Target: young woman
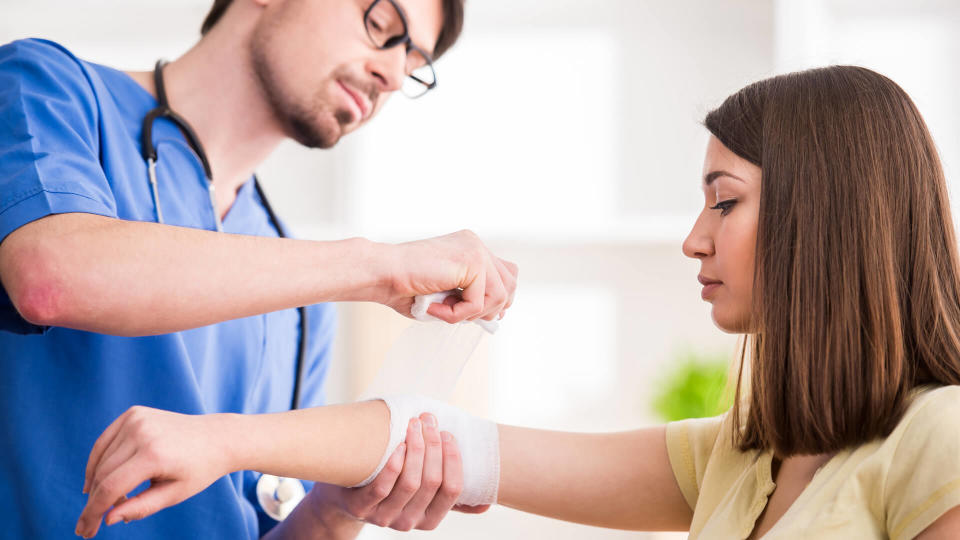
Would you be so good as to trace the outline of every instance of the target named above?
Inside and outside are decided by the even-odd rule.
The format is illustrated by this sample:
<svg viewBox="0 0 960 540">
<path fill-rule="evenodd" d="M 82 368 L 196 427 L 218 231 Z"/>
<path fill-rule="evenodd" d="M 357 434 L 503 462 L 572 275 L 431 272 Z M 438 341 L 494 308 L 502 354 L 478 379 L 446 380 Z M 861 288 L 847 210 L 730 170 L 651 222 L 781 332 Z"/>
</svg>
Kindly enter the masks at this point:
<svg viewBox="0 0 960 540">
<path fill-rule="evenodd" d="M 454 426 L 464 457 L 482 470 L 463 471 L 466 484 L 497 473 L 496 502 L 551 517 L 601 526 L 642 530 L 690 530 L 690 538 L 960 538 L 960 304 L 957 249 L 941 165 L 927 128 L 909 97 L 893 81 L 864 68 L 837 66 L 770 78 L 743 88 L 707 116 L 705 123 L 711 134 L 703 170 L 704 207 L 682 249 L 701 262 L 702 293 L 720 330 L 746 334 L 733 410 L 722 416 L 621 433 L 580 435 L 495 425 L 497 461 L 467 455 L 491 439 L 478 435 L 490 426 L 438 407 L 441 428 Z M 109 511 L 108 522 L 142 517 L 189 497 L 229 471 L 248 469 L 348 486 L 366 479 L 398 442 L 386 427 L 416 406 L 389 399 L 263 416 L 186 416 L 147 409 L 130 410 L 107 429 L 91 453 L 87 476 L 92 492 L 77 529 L 91 535 L 110 506 L 143 481 L 152 480 L 152 487 Z M 385 466 L 399 465 L 401 445 Z"/>
</svg>

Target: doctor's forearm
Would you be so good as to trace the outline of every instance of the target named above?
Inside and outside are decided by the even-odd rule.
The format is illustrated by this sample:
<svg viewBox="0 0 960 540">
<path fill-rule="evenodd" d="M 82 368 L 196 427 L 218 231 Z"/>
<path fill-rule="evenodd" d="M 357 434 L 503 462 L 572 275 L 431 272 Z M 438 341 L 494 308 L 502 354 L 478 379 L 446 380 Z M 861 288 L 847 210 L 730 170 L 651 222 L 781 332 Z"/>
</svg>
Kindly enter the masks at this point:
<svg viewBox="0 0 960 540">
<path fill-rule="evenodd" d="M 188 329 L 242 317 L 325 301 L 363 300 L 372 298 L 384 275 L 374 259 L 374 244 L 361 238 L 330 243 L 224 234 L 187 228 L 121 220 L 86 214 L 52 215 L 14 230 L 0 245 L 0 280 L 22 316 L 33 324 L 57 326 L 117 335 L 152 335 Z"/>
</svg>

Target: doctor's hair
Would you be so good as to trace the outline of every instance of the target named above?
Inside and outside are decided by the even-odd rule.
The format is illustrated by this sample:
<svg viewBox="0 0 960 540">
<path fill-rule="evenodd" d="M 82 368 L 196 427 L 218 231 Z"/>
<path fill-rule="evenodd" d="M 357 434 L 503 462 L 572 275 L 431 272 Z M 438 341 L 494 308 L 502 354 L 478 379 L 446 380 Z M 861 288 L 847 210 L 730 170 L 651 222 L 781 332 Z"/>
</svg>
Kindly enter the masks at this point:
<svg viewBox="0 0 960 540">
<path fill-rule="evenodd" d="M 444 21 L 433 52 L 431 54 L 434 60 L 440 58 L 458 39 L 462 31 L 464 19 L 464 0 L 441 0 L 443 5 Z M 205 35 L 221 18 L 233 0 L 215 0 L 201 27 L 201 35 Z"/>
<path fill-rule="evenodd" d="M 915 104 L 897 84 L 880 74 L 861 67 L 833 66 L 764 79 L 739 90 L 706 116 L 705 127 L 732 152 L 760 167 L 762 182 L 756 242 L 752 326 L 741 350 L 732 420 L 733 437 L 740 450 L 773 450 L 781 457 L 837 451 L 889 435 L 908 406 L 912 390 L 921 385 L 960 385 L 960 276 L 957 249 L 944 175 L 934 142 Z"/>
</svg>

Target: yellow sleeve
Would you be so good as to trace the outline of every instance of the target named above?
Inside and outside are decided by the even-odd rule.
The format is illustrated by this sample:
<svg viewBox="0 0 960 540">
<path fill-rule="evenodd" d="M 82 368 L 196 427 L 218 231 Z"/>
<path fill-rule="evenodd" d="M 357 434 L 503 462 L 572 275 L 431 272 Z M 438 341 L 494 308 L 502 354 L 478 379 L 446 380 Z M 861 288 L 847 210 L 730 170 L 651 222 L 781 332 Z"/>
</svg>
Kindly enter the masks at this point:
<svg viewBox="0 0 960 540">
<path fill-rule="evenodd" d="M 891 540 L 912 539 L 949 510 L 960 505 L 960 386 L 945 386 L 931 391 L 917 398 L 919 402 L 907 414 L 895 432 L 902 432 L 892 457 L 883 487 L 887 531 Z"/>
<path fill-rule="evenodd" d="M 683 495 L 691 509 L 695 508 L 707 463 L 712 452 L 722 424 L 723 416 L 709 418 L 691 419 L 668 423 L 666 427 L 666 440 L 668 455 L 674 475 Z"/>
</svg>

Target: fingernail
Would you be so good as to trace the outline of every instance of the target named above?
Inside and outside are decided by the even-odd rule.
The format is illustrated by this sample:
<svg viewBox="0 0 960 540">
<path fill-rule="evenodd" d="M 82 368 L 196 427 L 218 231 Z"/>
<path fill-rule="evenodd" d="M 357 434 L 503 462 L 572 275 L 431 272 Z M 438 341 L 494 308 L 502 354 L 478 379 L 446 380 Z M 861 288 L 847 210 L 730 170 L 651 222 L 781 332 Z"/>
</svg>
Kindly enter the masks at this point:
<svg viewBox="0 0 960 540">
<path fill-rule="evenodd" d="M 434 428 L 438 425 L 436 417 L 432 414 L 427 414 L 423 420 L 425 425 L 428 427 Z"/>
<path fill-rule="evenodd" d="M 449 443 L 453 441 L 453 439 L 452 435 L 448 432 L 445 431 L 441 433 L 442 442 Z"/>
<path fill-rule="evenodd" d="M 415 430 L 417 430 L 421 428 L 420 421 L 416 419 L 414 419 L 411 423 L 411 428 Z"/>
</svg>

